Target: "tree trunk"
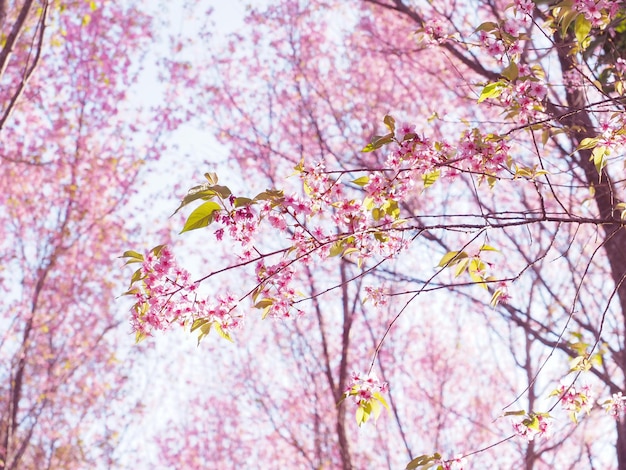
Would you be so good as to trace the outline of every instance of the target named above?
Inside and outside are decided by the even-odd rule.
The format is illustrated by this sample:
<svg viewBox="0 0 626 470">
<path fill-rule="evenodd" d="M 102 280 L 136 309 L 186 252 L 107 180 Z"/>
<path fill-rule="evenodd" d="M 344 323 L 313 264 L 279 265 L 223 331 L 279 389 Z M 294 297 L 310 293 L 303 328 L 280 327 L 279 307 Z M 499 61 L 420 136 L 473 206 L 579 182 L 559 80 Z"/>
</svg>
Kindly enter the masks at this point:
<svg viewBox="0 0 626 470">
<path fill-rule="evenodd" d="M 608 173 L 604 169 L 599 175 L 594 163 L 591 158 L 592 153 L 591 149 L 583 149 L 574 154 L 574 164 L 583 170 L 586 184 L 594 186 L 595 190 L 594 198 L 598 209 L 599 217 L 603 219 L 613 219 L 616 223 L 607 223 L 602 225 L 603 246 L 609 266 L 612 279 L 616 287 L 616 293 L 622 315 L 623 332 L 626 332 L 626 267 L 626 233 L 619 220 L 615 215 L 615 205 L 623 200 L 619 196 L 614 184 Z M 566 91 L 567 108 L 563 110 L 560 121 L 570 129 L 572 145 L 575 149 L 584 138 L 593 138 L 597 135 L 588 112 L 584 106 L 588 104 L 582 89 L 567 86 Z M 576 56 L 569 54 L 573 39 L 570 35 L 564 38 L 555 35 L 556 45 L 563 73 L 577 67 Z M 626 423 L 622 420 L 617 422 L 617 435 L 616 450 L 619 470 L 626 470 Z M 626 377 L 626 354 L 622 354 L 614 359 Z M 626 351 L 626 343 L 621 345 L 621 352 Z"/>
</svg>

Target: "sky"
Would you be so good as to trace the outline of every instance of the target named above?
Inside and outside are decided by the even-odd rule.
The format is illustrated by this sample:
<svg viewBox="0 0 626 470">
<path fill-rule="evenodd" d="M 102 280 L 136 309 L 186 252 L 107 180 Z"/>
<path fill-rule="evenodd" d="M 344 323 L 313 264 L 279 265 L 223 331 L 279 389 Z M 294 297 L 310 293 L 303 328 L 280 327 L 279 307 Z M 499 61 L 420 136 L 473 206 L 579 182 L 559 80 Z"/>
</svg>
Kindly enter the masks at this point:
<svg viewBox="0 0 626 470">
<path fill-rule="evenodd" d="M 211 369 L 203 366 L 211 346 L 205 343 L 198 347 L 195 336 L 181 330 L 174 330 L 164 335 L 158 334 L 137 346 L 141 367 L 133 378 L 133 391 L 148 410 L 144 418 L 130 426 L 122 442 L 121 452 L 125 457 L 124 464 L 136 469 L 155 468 L 154 456 L 158 450 L 152 439 L 165 429 L 169 420 L 180 418 L 180 414 L 190 412 L 180 406 L 191 387 L 197 386 L 198 380 L 212 382 Z M 168 229 L 175 238 L 177 259 L 193 273 L 202 273 L 202 267 L 198 265 L 199 257 L 186 249 L 203 243 L 208 233 L 192 233 L 179 237 L 175 235 L 180 229 L 181 218 L 174 220 L 169 218 L 187 189 L 203 179 L 203 172 L 215 171 L 230 183 L 236 181 L 238 175 L 230 173 L 227 163 L 228 152 L 210 133 L 192 122 L 183 125 L 168 140 L 170 150 L 157 162 L 151 162 L 149 182 L 131 204 L 130 213 L 142 215 L 140 225 L 155 229 L 146 233 L 142 247 L 128 247 L 147 249 L 163 242 L 163 232 Z M 213 8 L 212 16 L 215 27 L 211 37 L 218 42 L 223 41 L 225 36 L 243 26 L 245 3 L 241 1 L 203 0 L 197 11 Z M 149 105 L 161 97 L 162 89 L 154 66 L 146 66 L 131 101 L 139 105 Z M 195 19 L 182 9 L 182 2 L 169 2 L 167 6 L 171 32 L 183 31 L 188 32 L 196 23 Z M 118 305 L 129 319 L 127 299 L 121 298 Z M 219 348 L 232 348 L 237 346 L 220 340 Z M 121 340 L 133 343 L 134 338 L 130 334 Z M 211 162 L 212 168 L 205 168 L 204 162 Z"/>
</svg>

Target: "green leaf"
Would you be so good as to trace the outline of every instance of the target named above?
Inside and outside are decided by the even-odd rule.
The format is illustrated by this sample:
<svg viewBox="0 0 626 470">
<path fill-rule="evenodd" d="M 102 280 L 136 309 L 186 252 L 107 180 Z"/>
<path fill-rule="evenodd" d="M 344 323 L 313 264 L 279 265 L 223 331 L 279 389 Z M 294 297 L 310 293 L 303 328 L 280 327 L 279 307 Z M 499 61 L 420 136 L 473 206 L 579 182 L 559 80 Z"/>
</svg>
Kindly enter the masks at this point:
<svg viewBox="0 0 626 470">
<path fill-rule="evenodd" d="M 475 32 L 483 31 L 488 32 L 494 31 L 499 29 L 499 25 L 497 23 L 493 22 L 484 22 L 476 28 Z"/>
<path fill-rule="evenodd" d="M 369 177 L 367 176 L 362 176 L 352 181 L 352 183 L 362 187 L 369 183 Z"/>
<path fill-rule="evenodd" d="M 607 157 L 609 153 L 609 149 L 605 146 L 598 146 L 593 149 L 591 158 L 593 161 L 597 171 L 600 173 L 607 163 Z"/>
<path fill-rule="evenodd" d="M 122 258 L 133 258 L 139 261 L 143 261 L 144 259 L 143 255 L 137 252 L 132 250 L 128 250 L 123 253 Z M 128 261 L 131 262 L 133 261 Z"/>
<path fill-rule="evenodd" d="M 558 17 L 561 28 L 561 36 L 565 37 L 567 33 L 567 30 L 572 22 L 576 19 L 579 14 L 577 10 L 572 7 L 572 5 L 564 6 L 565 1 L 558 5 L 563 5 L 560 12 Z"/>
<path fill-rule="evenodd" d="M 233 203 L 234 207 L 238 208 L 239 207 L 248 206 L 254 204 L 255 202 L 253 199 L 245 197 L 236 197 Z"/>
<path fill-rule="evenodd" d="M 589 20 L 587 20 L 583 14 L 579 14 L 576 18 L 574 30 L 577 41 L 582 49 L 584 49 L 584 41 L 588 36 L 591 30 L 592 25 Z"/>
<path fill-rule="evenodd" d="M 381 209 L 385 211 L 385 213 L 395 219 L 399 218 L 400 212 L 399 206 L 397 202 L 397 201 L 389 199 L 381 206 Z"/>
<path fill-rule="evenodd" d="M 129 295 L 134 295 L 140 292 L 141 291 L 137 288 L 132 288 L 122 294 L 120 295 L 124 296 Z"/>
<path fill-rule="evenodd" d="M 190 329 L 190 332 L 193 332 L 197 329 L 201 327 L 210 321 L 204 318 L 200 318 L 202 319 L 195 319 Z"/>
<path fill-rule="evenodd" d="M 504 292 L 500 289 L 496 289 L 493 294 L 491 299 L 490 302 L 491 307 L 495 308 L 498 304 L 503 293 Z"/>
<path fill-rule="evenodd" d="M 519 74 L 519 70 L 517 65 L 515 62 L 511 61 L 509 65 L 501 72 L 501 75 L 511 82 L 515 81 L 518 78 Z"/>
<path fill-rule="evenodd" d="M 254 201 L 266 200 L 280 202 L 284 198 L 284 194 L 282 190 L 275 190 L 269 189 L 262 192 L 255 196 Z"/>
<path fill-rule="evenodd" d="M 271 305 L 268 305 L 268 306 L 264 308 L 261 317 L 261 319 L 264 320 L 266 319 L 271 309 Z"/>
<path fill-rule="evenodd" d="M 600 140 L 597 138 L 584 138 L 577 147 L 577 151 L 578 150 L 588 149 L 595 148 Z"/>
<path fill-rule="evenodd" d="M 220 198 L 225 199 L 229 198 L 230 197 L 232 193 L 230 189 L 228 187 L 220 185 L 214 185 L 209 188 L 209 189 L 215 192 Z"/>
<path fill-rule="evenodd" d="M 215 329 L 221 337 L 231 342 L 234 342 L 229 333 L 223 330 L 222 326 L 217 322 L 214 323 Z"/>
<path fill-rule="evenodd" d="M 499 96 L 504 90 L 506 86 L 503 82 L 497 81 L 499 82 L 490 83 L 486 85 L 482 91 L 480 96 L 478 100 L 478 104 L 489 98 L 495 98 Z"/>
<path fill-rule="evenodd" d="M 342 255 L 344 257 L 352 253 L 356 252 L 360 252 L 359 248 L 351 247 L 346 249 L 345 250 Z"/>
<path fill-rule="evenodd" d="M 455 273 L 455 277 L 459 277 L 460 275 L 464 273 L 468 266 L 468 264 L 470 260 L 469 258 L 464 258 L 459 261 L 456 268 Z"/>
<path fill-rule="evenodd" d="M 254 307 L 259 309 L 263 309 L 270 306 L 274 304 L 274 300 L 270 298 L 265 298 L 261 300 L 254 304 Z"/>
<path fill-rule="evenodd" d="M 439 179 L 440 175 L 440 170 L 436 170 L 422 175 L 422 177 L 424 184 L 424 188 L 427 188 L 431 186 Z"/>
<path fill-rule="evenodd" d="M 362 149 L 362 152 L 366 153 L 367 152 L 371 152 L 382 147 L 382 146 L 390 143 L 394 141 L 394 136 L 393 132 L 383 136 L 374 136 L 370 144 L 369 144 Z"/>
<path fill-rule="evenodd" d="M 453 265 L 459 262 L 460 260 L 468 257 L 467 253 L 463 252 L 454 251 L 450 251 L 443 256 L 438 265 L 440 267 L 448 267 Z"/>
<path fill-rule="evenodd" d="M 213 221 L 214 213 L 215 211 L 219 211 L 221 208 L 219 204 L 213 201 L 208 201 L 199 206 L 191 213 L 186 222 L 181 233 L 208 226 Z"/>
<path fill-rule="evenodd" d="M 135 343 L 137 344 L 144 340 L 148 335 L 140 331 L 137 331 L 135 337 Z"/>
<path fill-rule="evenodd" d="M 203 186 L 196 186 L 198 187 L 191 188 L 186 196 L 184 197 L 179 206 L 172 215 L 174 215 L 180 211 L 184 207 L 190 203 L 194 201 L 199 199 L 208 200 L 214 198 L 217 194 L 216 192 Z"/>
<path fill-rule="evenodd" d="M 380 405 L 380 402 L 375 400 L 370 400 L 369 404 L 371 408 L 371 414 L 373 414 L 375 422 L 378 419 L 381 413 L 382 409 Z"/>
<path fill-rule="evenodd" d="M 203 338 L 204 338 L 209 335 L 211 329 L 214 322 L 207 321 L 204 323 L 200 324 L 200 333 L 198 336 L 197 342 L 197 346 L 200 346 L 199 345 Z"/>
<path fill-rule="evenodd" d="M 441 459 L 441 455 L 438 453 L 431 455 L 421 455 L 415 458 L 408 463 L 405 470 L 414 470 L 420 467 L 424 467 L 426 469 L 432 467 L 433 463 L 438 460 Z"/>
<path fill-rule="evenodd" d="M 151 251 L 154 255 L 158 257 L 158 255 L 159 257 L 162 250 L 166 245 L 164 244 L 160 244 L 162 245 L 158 245 L 151 249 Z"/>
<path fill-rule="evenodd" d="M 357 424 L 359 427 L 364 423 L 366 422 L 368 418 L 368 414 L 363 406 L 359 406 L 356 411 L 355 416 Z"/>
<path fill-rule="evenodd" d="M 141 268 L 134 272 L 131 278 L 130 285 L 131 285 L 145 277 L 142 272 Z"/>
<path fill-rule="evenodd" d="M 208 181 L 210 185 L 216 185 L 218 182 L 218 177 L 216 173 L 212 172 L 208 172 L 204 174 L 205 177 Z"/>
<path fill-rule="evenodd" d="M 390 115 L 386 115 L 383 121 L 387 128 L 389 129 L 390 133 L 394 133 L 395 131 L 395 119 L 391 116 Z"/>
<path fill-rule="evenodd" d="M 388 410 L 390 410 L 388 405 L 386 401 L 380 392 L 375 392 L 373 395 L 375 399 L 376 399 Z"/>
<path fill-rule="evenodd" d="M 479 251 L 492 251 L 499 252 L 500 250 L 490 245 L 484 244 L 483 244 Z"/>
<path fill-rule="evenodd" d="M 329 257 L 334 257 L 342 254 L 344 249 L 345 240 L 339 240 L 332 244 L 332 245 L 329 252 Z"/>
</svg>

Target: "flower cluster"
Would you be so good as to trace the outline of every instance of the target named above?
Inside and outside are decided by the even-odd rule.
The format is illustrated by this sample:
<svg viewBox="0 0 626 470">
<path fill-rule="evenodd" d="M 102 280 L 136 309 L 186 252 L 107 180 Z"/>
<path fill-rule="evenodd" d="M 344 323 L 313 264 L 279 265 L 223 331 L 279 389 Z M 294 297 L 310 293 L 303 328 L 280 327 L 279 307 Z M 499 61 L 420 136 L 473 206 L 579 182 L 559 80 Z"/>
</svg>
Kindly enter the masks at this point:
<svg viewBox="0 0 626 470">
<path fill-rule="evenodd" d="M 444 43 L 448 39 L 449 35 L 446 33 L 446 29 L 443 22 L 436 18 L 425 22 L 422 29 L 418 32 L 419 36 L 419 40 L 430 46 Z"/>
<path fill-rule="evenodd" d="M 255 303 L 255 307 L 264 309 L 263 317 L 269 316 L 276 318 L 292 318 L 294 315 L 293 302 L 297 294 L 295 289 L 292 284 L 295 274 L 295 270 L 292 264 L 289 260 L 283 260 L 274 265 L 266 265 L 264 261 L 259 261 L 256 266 L 256 273 L 258 286 L 253 293 L 252 298 Z"/>
<path fill-rule="evenodd" d="M 604 29 L 616 15 L 620 7 L 620 2 L 615 0 L 574 0 L 574 6 L 576 10 L 584 15 L 584 16 L 594 27 L 598 27 Z"/>
<path fill-rule="evenodd" d="M 380 415 L 381 410 L 380 406 L 383 405 L 386 409 L 388 406 L 382 394 L 387 392 L 389 385 L 385 382 L 380 382 L 375 374 L 364 375 L 357 372 L 352 372 L 351 380 L 344 393 L 344 399 L 351 396 L 358 406 L 356 414 L 356 419 L 359 426 L 365 423 L 369 418 L 372 413 L 375 419 Z"/>
<path fill-rule="evenodd" d="M 500 102 L 505 106 L 512 109 L 518 116 L 519 122 L 526 123 L 544 117 L 540 114 L 545 110 L 542 102 L 547 94 L 547 88 L 543 82 L 534 80 L 521 80 L 510 87 L 500 95 Z"/>
<path fill-rule="evenodd" d="M 522 14 L 532 16 L 535 6 L 535 4 L 533 0 L 515 0 L 514 5 L 518 12 Z"/>
<path fill-rule="evenodd" d="M 331 215 L 332 225 L 325 228 L 321 226 L 304 228 L 304 221 L 293 236 L 295 252 L 299 255 L 319 248 L 318 253 L 322 258 L 351 254 L 356 257 L 356 261 L 360 264 L 373 255 L 392 257 L 406 246 L 402 233 L 395 229 L 399 224 L 398 220 L 400 212 L 397 201 L 402 195 L 398 189 L 398 183 L 402 178 L 389 179 L 380 173 L 372 173 L 359 179 L 358 184 L 362 186 L 366 195 L 363 199 L 346 197 L 345 185 L 338 179 L 334 180 L 324 173 L 320 164 L 313 167 L 305 167 L 301 172 L 304 188 L 311 200 L 311 204 L 300 214 L 309 215 L 318 211 L 320 206 L 329 206 L 333 208 Z M 337 232 L 343 234 L 338 237 Z"/>
<path fill-rule="evenodd" d="M 495 175 L 506 168 L 506 164 L 509 157 L 509 147 L 506 141 L 499 138 L 482 135 L 477 128 L 464 133 L 458 147 L 456 159 L 460 160 L 462 168 L 468 171 L 490 175 Z"/>
<path fill-rule="evenodd" d="M 233 314 L 238 301 L 231 295 L 218 296 L 215 304 L 211 304 L 205 299 L 198 296 L 198 283 L 190 280 L 189 272 L 178 266 L 170 250 L 164 246 L 159 246 L 143 255 L 135 252 L 126 252 L 124 257 L 129 259 L 126 263 L 141 263 L 141 267 L 133 275 L 131 289 L 126 293 L 134 297 L 136 301 L 132 309 L 131 325 L 138 341 L 158 330 L 165 330 L 175 323 L 183 325 L 190 324 L 192 331 L 202 326 L 201 335 L 206 335 L 212 326 L 222 335 L 230 340 L 227 332 L 241 326 L 242 316 Z"/>
<path fill-rule="evenodd" d="M 621 417 L 626 409 L 626 397 L 623 396 L 621 391 L 616 393 L 612 394 L 611 398 L 607 400 L 603 404 L 604 408 L 607 414 L 617 419 L 621 418 Z"/>
<path fill-rule="evenodd" d="M 516 435 L 530 442 L 534 440 L 537 436 L 542 437 L 548 437 L 551 431 L 552 423 L 550 420 L 550 416 L 546 413 L 537 413 L 531 412 L 521 420 L 517 419 L 512 420 L 513 429 Z"/>
<path fill-rule="evenodd" d="M 376 374 L 372 373 L 368 375 L 357 372 L 353 372 L 351 378 L 351 382 L 346 388 L 344 393 L 345 397 L 352 396 L 355 402 L 359 405 L 372 399 L 376 393 L 385 393 L 388 389 L 388 384 L 385 382 L 380 382 Z"/>
<path fill-rule="evenodd" d="M 257 214 L 253 210 L 252 206 L 235 207 L 235 198 L 230 195 L 229 202 L 233 205 L 233 209 L 229 211 L 214 211 L 213 221 L 223 226 L 215 231 L 216 239 L 222 240 L 225 229 L 231 238 L 239 242 L 244 248 L 248 247 L 251 243 L 258 226 L 259 219 Z"/>
<path fill-rule="evenodd" d="M 478 34 L 478 38 L 483 49 L 491 56 L 495 58 L 499 61 L 503 61 L 505 57 L 511 60 L 517 60 L 522 52 L 524 46 L 523 41 L 525 37 L 520 31 L 530 26 L 532 17 L 522 12 L 522 14 L 515 17 L 508 18 L 497 23 L 489 22 L 484 24 L 479 27 Z"/>
<path fill-rule="evenodd" d="M 134 296 L 136 302 L 132 310 L 131 326 L 139 337 L 150 335 L 153 330 L 165 330 L 174 322 L 182 322 L 194 309 L 196 284 L 190 281 L 189 273 L 177 265 L 172 254 L 167 247 L 158 247 L 142 256 L 138 254 L 134 258 L 141 263 L 141 267 L 133 277 L 133 288 L 128 292 Z"/>
<path fill-rule="evenodd" d="M 509 284 L 505 281 L 501 281 L 496 284 L 496 288 L 494 291 L 490 304 L 494 307 L 500 303 L 507 304 L 511 299 L 511 295 L 509 291 Z"/>
<path fill-rule="evenodd" d="M 202 320 L 204 324 L 210 324 L 223 333 L 227 333 L 238 328 L 242 325 L 243 316 L 240 314 L 235 314 L 235 310 L 239 302 L 232 294 L 218 295 L 214 304 L 208 302 L 204 299 L 196 301 L 197 310 L 193 318 L 195 321 Z"/>
<path fill-rule="evenodd" d="M 601 134 L 598 138 L 598 146 L 607 147 L 611 152 L 618 153 L 622 151 L 626 148 L 626 136 L 623 129 L 626 127 L 626 117 L 620 114 L 601 122 L 599 127 Z"/>
<path fill-rule="evenodd" d="M 388 304 L 388 293 L 383 287 L 377 287 L 367 286 L 364 288 L 366 295 L 365 300 L 371 300 L 371 301 L 375 307 L 382 307 Z"/>
<path fill-rule="evenodd" d="M 559 400 L 563 409 L 569 413 L 572 421 L 577 422 L 577 414 L 582 412 L 589 414 L 593 405 L 593 395 L 591 391 L 590 386 L 586 385 L 581 386 L 579 390 L 573 385 L 570 386 L 562 384 L 559 388 L 555 389 L 550 395 L 559 397 Z"/>
<path fill-rule="evenodd" d="M 441 458 L 435 461 L 435 464 L 439 466 L 438 469 L 445 470 L 464 470 L 464 469 L 461 457 L 456 457 L 448 460 Z"/>
<path fill-rule="evenodd" d="M 343 194 L 339 180 L 335 180 L 326 172 L 324 163 L 320 162 L 315 162 L 311 164 L 300 164 L 295 170 L 301 170 L 300 175 L 305 189 L 311 200 L 310 212 L 314 213 L 319 211 L 327 204 L 331 204 L 336 200 L 343 199 Z"/>
</svg>

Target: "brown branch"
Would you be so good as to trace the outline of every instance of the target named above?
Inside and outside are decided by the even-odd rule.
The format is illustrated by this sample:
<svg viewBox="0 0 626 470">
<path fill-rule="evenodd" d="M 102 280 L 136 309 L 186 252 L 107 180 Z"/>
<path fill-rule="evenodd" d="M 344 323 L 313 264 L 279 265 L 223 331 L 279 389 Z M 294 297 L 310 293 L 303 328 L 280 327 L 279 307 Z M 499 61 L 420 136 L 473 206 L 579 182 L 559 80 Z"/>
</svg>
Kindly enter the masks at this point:
<svg viewBox="0 0 626 470">
<path fill-rule="evenodd" d="M 14 93 L 0 120 L 0 131 L 1 131 L 23 93 L 28 83 L 40 61 L 43 47 L 44 37 L 46 26 L 46 21 L 48 13 L 49 2 L 45 1 L 37 26 L 36 32 L 33 41 L 27 62 L 26 68 L 17 89 Z M 36 40 L 37 42 L 35 55 L 32 63 L 29 68 L 28 63 Z M 3 69 L 0 73 L 0 78 L 4 71 Z M 4 52 L 6 47 L 1 51 Z"/>
<path fill-rule="evenodd" d="M 33 4 L 33 0 L 26 0 L 15 22 L 11 31 L 7 37 L 5 45 L 0 52 L 0 80 L 5 72 L 11 55 L 16 44 L 24 28 L 25 23 Z"/>
</svg>

